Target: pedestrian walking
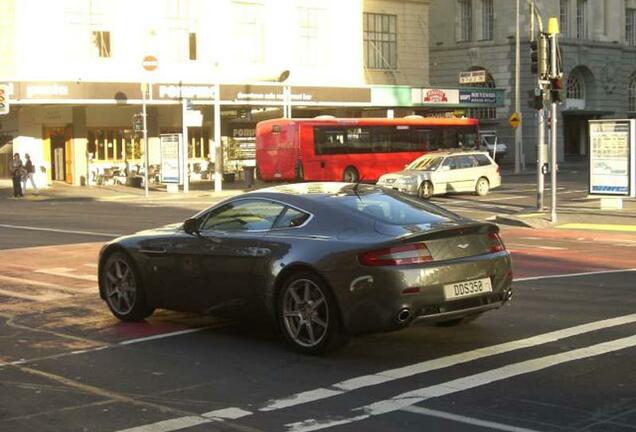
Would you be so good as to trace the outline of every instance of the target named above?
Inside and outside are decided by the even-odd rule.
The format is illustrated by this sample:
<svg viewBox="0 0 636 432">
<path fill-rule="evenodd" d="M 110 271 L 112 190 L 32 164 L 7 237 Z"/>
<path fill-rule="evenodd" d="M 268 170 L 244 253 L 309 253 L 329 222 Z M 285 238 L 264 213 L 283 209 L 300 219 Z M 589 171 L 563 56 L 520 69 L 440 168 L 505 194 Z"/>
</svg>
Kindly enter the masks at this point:
<svg viewBox="0 0 636 432">
<path fill-rule="evenodd" d="M 35 168 L 30 158 L 30 154 L 25 154 L 25 158 L 26 160 L 24 165 L 25 173 L 24 177 L 23 175 L 23 180 L 22 191 L 26 193 L 27 182 L 29 179 L 34 190 L 34 194 L 39 194 L 39 190 L 36 185 L 34 179 Z"/>
<path fill-rule="evenodd" d="M 21 159 L 18 153 L 14 153 L 14 158 L 10 161 L 9 166 L 9 171 L 11 175 L 13 184 L 13 189 L 14 197 L 22 197 L 23 193 L 21 185 L 23 175 L 25 174 L 25 170 Z"/>
</svg>

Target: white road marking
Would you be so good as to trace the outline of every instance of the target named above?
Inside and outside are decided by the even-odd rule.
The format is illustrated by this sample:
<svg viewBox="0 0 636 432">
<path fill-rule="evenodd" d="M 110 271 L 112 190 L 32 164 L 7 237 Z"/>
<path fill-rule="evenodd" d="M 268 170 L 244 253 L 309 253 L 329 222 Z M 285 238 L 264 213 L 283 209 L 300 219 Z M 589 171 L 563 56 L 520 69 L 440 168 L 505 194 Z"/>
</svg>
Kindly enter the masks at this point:
<svg viewBox="0 0 636 432">
<path fill-rule="evenodd" d="M 202 417 L 208 417 L 214 419 L 220 419 L 218 420 L 227 419 L 234 420 L 243 417 L 248 416 L 252 414 L 252 412 L 248 411 L 238 408 L 228 408 L 212 411 L 205 413 L 201 414 Z"/>
<path fill-rule="evenodd" d="M 519 282 L 539 280 L 548 279 L 559 278 L 572 277 L 585 276 L 607 274 L 626 272 L 632 272 L 636 271 L 636 268 L 632 268 L 631 269 L 627 269 L 607 270 L 586 272 L 565 274 L 547 275 L 531 277 L 517 278 L 512 279 L 515 282 Z"/>
<path fill-rule="evenodd" d="M 299 393 L 283 398 L 270 401 L 257 411 L 264 412 L 271 411 L 325 399 L 355 390 L 388 382 L 465 363 L 492 356 L 554 342 L 563 339 L 611 327 L 629 324 L 636 322 L 636 313 L 628 315 L 583 324 L 534 336 L 528 338 L 512 341 L 447 356 L 373 374 L 356 377 L 334 384 L 331 389 L 319 388 Z M 141 432 L 153 430 L 154 423 L 141 426 L 150 429 L 137 429 L 133 428 L 117 432 Z M 234 412 L 245 411 L 236 406 L 215 411 L 226 412 Z M 179 430 L 180 428 L 173 429 L 158 429 L 164 432 Z M 153 337 L 144 339 L 148 340 Z"/>
<path fill-rule="evenodd" d="M 75 288 L 63 287 L 58 284 L 49 283 L 40 281 L 36 281 L 29 279 L 20 278 L 16 277 L 0 275 L 0 280 L 3 280 L 9 282 L 28 285 L 46 288 L 60 291 L 73 294 L 80 292 L 92 292 L 96 290 L 96 287 L 84 288 Z"/>
<path fill-rule="evenodd" d="M 123 341 L 118 343 L 118 345 L 128 345 L 135 344 L 148 341 L 162 339 L 169 337 L 177 336 L 199 332 L 203 330 L 210 328 L 208 327 L 201 327 L 195 328 L 182 330 L 169 333 L 167 333 L 150 336 Z"/>
<path fill-rule="evenodd" d="M 469 417 L 421 407 L 417 406 L 410 406 L 401 409 L 401 411 L 410 412 L 410 413 L 445 419 L 453 421 L 477 426 L 489 429 L 490 430 L 498 430 L 510 432 L 537 432 L 539 431 L 493 422 Z"/>
<path fill-rule="evenodd" d="M 26 230 L 39 231 L 53 232 L 71 234 L 77 234 L 90 236 L 109 237 L 119 237 L 123 235 L 123 234 L 108 233 L 98 232 L 85 231 L 69 230 L 50 228 L 35 227 L 29 226 L 10 225 L 6 224 L 0 224 L 0 228 L 5 228 Z"/>
<path fill-rule="evenodd" d="M 325 429 L 339 425 L 348 424 L 406 408 L 429 399 L 445 396 L 522 375 L 538 371 L 565 363 L 606 354 L 612 352 L 634 347 L 636 346 L 636 335 L 560 353 L 510 364 L 497 368 L 427 387 L 403 393 L 392 398 L 354 409 L 353 411 L 363 411 L 364 414 L 347 418 L 322 420 L 310 419 L 286 425 L 289 432 L 307 432 Z"/>
<path fill-rule="evenodd" d="M 551 250 L 566 250 L 569 248 L 550 246 L 537 245 L 529 244 L 508 243 L 506 244 L 514 248 L 536 249 Z M 522 252 L 518 249 L 515 249 L 516 252 Z"/>
<path fill-rule="evenodd" d="M 35 270 L 36 273 L 40 273 L 45 274 L 62 277 L 74 279 L 83 280 L 94 282 L 98 281 L 97 275 L 93 274 L 87 275 L 89 274 L 73 274 L 69 273 L 70 269 L 60 268 L 51 268 L 49 269 L 43 269 Z"/>
<path fill-rule="evenodd" d="M 185 416 L 187 417 L 182 417 L 166 420 L 148 425 L 130 428 L 119 432 L 167 432 L 174 431 L 213 422 L 213 420 L 204 418 L 197 416 Z"/>
<path fill-rule="evenodd" d="M 10 297 L 37 302 L 41 302 L 57 300 L 72 297 L 68 294 L 57 293 L 53 294 L 46 294 L 32 295 L 8 290 L 0 289 L 0 295 Z"/>
</svg>

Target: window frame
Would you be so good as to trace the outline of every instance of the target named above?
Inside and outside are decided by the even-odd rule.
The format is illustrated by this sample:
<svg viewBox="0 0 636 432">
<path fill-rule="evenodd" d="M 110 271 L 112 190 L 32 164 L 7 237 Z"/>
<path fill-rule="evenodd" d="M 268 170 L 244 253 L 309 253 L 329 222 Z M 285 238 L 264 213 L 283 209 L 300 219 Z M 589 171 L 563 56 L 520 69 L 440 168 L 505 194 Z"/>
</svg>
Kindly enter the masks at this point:
<svg viewBox="0 0 636 432">
<path fill-rule="evenodd" d="M 588 33 L 588 21 L 587 23 L 588 15 L 588 0 L 577 0 L 576 7 L 576 39 L 581 40 L 585 40 L 589 38 Z"/>
<path fill-rule="evenodd" d="M 472 0 L 457 0 L 458 9 L 458 13 L 459 29 L 458 38 L 457 42 L 471 42 L 473 38 L 473 15 Z"/>
<path fill-rule="evenodd" d="M 626 45 L 634 47 L 636 44 L 636 8 L 626 7 L 625 12 L 625 41 Z"/>
<path fill-rule="evenodd" d="M 363 42 L 364 64 L 366 69 L 377 70 L 393 70 L 398 68 L 398 24 L 397 15 L 371 12 L 363 12 Z M 376 30 L 379 22 L 380 31 Z M 385 31 L 385 20 L 387 20 L 386 24 L 387 30 Z M 373 23 L 372 30 L 370 24 Z"/>
<path fill-rule="evenodd" d="M 481 41 L 490 41 L 494 40 L 494 0 L 482 0 L 481 3 L 482 10 L 481 35 Z"/>
<path fill-rule="evenodd" d="M 219 233 L 229 235 L 235 234 L 256 233 L 265 233 L 275 231 L 294 229 L 298 229 L 307 225 L 314 217 L 313 213 L 279 200 L 259 197 L 247 197 L 235 199 L 215 207 L 206 212 L 200 219 L 198 226 L 202 234 L 209 233 Z M 210 218 L 224 207 L 229 204 L 239 203 L 245 201 L 252 202 L 259 201 L 276 204 L 281 206 L 281 210 L 272 223 L 271 227 L 267 229 L 239 230 L 233 230 L 203 229 L 203 227 Z M 308 215 L 308 218 L 300 225 L 293 227 L 275 227 L 281 218 L 290 208 L 297 211 Z"/>
</svg>

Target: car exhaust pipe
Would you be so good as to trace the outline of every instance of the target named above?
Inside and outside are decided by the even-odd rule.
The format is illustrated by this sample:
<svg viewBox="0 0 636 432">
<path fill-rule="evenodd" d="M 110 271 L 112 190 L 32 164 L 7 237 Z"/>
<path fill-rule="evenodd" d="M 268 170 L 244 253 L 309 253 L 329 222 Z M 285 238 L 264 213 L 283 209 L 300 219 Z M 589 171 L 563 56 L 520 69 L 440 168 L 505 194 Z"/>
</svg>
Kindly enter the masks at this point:
<svg viewBox="0 0 636 432">
<path fill-rule="evenodd" d="M 411 318 L 411 310 L 408 308 L 403 308 L 398 312 L 396 316 L 396 320 L 397 324 L 402 325 L 403 325 L 409 322 Z"/>
</svg>

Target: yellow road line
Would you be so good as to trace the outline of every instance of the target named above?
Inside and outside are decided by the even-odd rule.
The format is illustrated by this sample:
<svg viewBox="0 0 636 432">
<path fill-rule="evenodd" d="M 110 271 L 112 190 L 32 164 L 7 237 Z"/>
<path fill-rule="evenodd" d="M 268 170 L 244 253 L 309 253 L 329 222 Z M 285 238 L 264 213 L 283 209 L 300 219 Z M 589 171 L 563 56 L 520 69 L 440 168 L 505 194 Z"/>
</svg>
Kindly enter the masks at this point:
<svg viewBox="0 0 636 432">
<path fill-rule="evenodd" d="M 557 228 L 566 229 L 592 230 L 607 231 L 632 232 L 636 232 L 636 225 L 626 225 L 604 224 L 597 224 L 575 223 L 570 223 L 568 224 L 558 225 Z"/>
</svg>

